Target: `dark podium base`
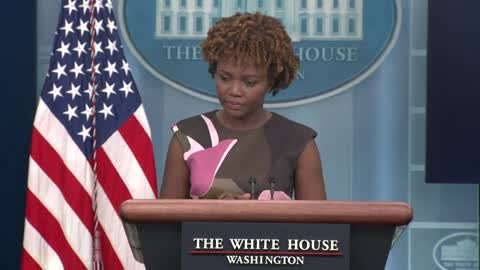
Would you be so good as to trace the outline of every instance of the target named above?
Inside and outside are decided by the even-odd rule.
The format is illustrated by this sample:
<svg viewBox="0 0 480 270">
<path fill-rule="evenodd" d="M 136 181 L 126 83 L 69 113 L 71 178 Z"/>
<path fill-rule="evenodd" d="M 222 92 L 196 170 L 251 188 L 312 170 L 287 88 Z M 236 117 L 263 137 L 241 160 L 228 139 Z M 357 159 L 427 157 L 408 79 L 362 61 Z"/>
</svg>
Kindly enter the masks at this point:
<svg viewBox="0 0 480 270">
<path fill-rule="evenodd" d="M 147 269 L 156 269 L 181 270 L 181 237 L 182 223 L 170 223 L 168 224 L 137 224 L 137 228 L 143 252 L 144 260 Z M 390 225 L 351 224 L 350 247 L 350 268 L 357 270 L 384 270 L 391 244 L 395 228 Z M 206 268 L 199 266 L 201 270 Z"/>
<path fill-rule="evenodd" d="M 216 253 L 209 250 L 201 250 L 202 255 L 197 257 L 199 249 L 189 247 L 195 238 L 214 239 L 218 236 L 197 235 L 198 226 L 187 230 L 192 223 L 207 223 L 223 230 L 214 229 L 214 235 L 223 231 L 222 239 L 233 237 L 244 239 L 269 239 L 269 232 L 277 233 L 273 239 L 285 237 L 288 244 L 298 236 L 305 240 L 329 240 L 341 239 L 344 244 L 340 252 L 335 254 L 322 252 L 304 254 L 288 247 L 280 250 L 289 256 L 317 256 L 305 258 L 304 269 L 313 265 L 317 270 L 327 265 L 331 260 L 342 261 L 342 269 L 367 270 L 383 270 L 385 266 L 392 243 L 392 239 L 398 237 L 398 228 L 404 228 L 412 219 L 412 208 L 403 202 L 365 202 L 343 201 L 283 201 L 195 200 L 129 200 L 122 205 L 121 215 L 131 247 L 136 259 L 145 263 L 147 269 L 182 270 L 182 258 L 188 264 L 201 264 L 211 257 L 223 255 L 221 268 L 244 269 L 271 269 L 278 264 L 265 266 L 255 265 L 244 265 L 231 262 L 225 252 L 239 254 L 264 254 L 278 256 L 278 250 L 255 252 L 251 249 L 222 250 Z M 248 224 L 259 225 L 248 232 L 260 231 L 261 224 L 268 223 L 268 233 L 264 234 L 246 233 L 241 236 L 233 236 L 239 227 L 229 227 L 236 223 L 243 225 Z M 306 228 L 311 232 L 308 236 L 296 233 L 301 232 Z M 278 265 L 279 270 L 289 268 L 285 265 Z M 198 265 L 199 269 L 204 269 L 205 265 Z M 182 232 L 185 238 L 182 245 Z M 190 234 L 185 232 L 193 232 L 194 237 Z M 227 245 L 232 243 L 226 240 Z M 339 230 L 343 226 L 344 230 Z"/>
</svg>

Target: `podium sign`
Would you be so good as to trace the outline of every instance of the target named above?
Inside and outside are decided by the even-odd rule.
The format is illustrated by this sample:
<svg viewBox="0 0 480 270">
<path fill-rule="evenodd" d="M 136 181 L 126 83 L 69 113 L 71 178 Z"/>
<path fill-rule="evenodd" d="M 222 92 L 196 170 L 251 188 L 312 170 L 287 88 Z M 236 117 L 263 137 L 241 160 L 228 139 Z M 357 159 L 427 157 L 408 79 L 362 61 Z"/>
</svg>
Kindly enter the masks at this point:
<svg viewBox="0 0 480 270">
<path fill-rule="evenodd" d="M 258 269 L 265 270 L 298 268 L 304 270 L 316 270 L 320 265 L 325 269 L 348 270 L 350 259 L 350 224 L 303 224 L 281 223 L 250 223 L 228 222 L 186 222 L 182 224 L 181 235 L 182 241 L 181 270 L 187 270 L 199 268 L 218 269 Z"/>
</svg>

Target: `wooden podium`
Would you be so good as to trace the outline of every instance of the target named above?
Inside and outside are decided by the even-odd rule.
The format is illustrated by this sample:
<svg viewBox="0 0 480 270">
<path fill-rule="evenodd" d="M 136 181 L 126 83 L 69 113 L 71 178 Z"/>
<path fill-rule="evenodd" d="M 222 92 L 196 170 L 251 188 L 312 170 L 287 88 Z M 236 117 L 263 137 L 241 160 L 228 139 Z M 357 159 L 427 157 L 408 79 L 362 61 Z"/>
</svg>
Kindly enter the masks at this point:
<svg viewBox="0 0 480 270">
<path fill-rule="evenodd" d="M 130 245 L 136 259 L 141 262 L 145 263 L 147 269 L 181 270 L 182 246 L 182 225 L 194 222 L 222 225 L 231 223 L 250 224 L 267 224 L 274 232 L 276 224 L 298 226 L 294 224 L 329 224 L 335 226 L 348 223 L 349 229 L 347 237 L 349 242 L 347 253 L 349 269 L 362 270 L 376 270 L 384 269 L 388 254 L 393 242 L 412 218 L 412 210 L 409 205 L 401 202 L 366 202 L 344 201 L 281 201 L 231 200 L 130 200 L 123 203 L 121 210 L 121 215 Z M 246 268 L 242 269 L 262 269 L 262 267 Z M 200 265 L 198 269 L 209 269 Z M 286 269 L 284 265 L 278 267 Z M 320 270 L 323 265 L 318 265 Z"/>
</svg>

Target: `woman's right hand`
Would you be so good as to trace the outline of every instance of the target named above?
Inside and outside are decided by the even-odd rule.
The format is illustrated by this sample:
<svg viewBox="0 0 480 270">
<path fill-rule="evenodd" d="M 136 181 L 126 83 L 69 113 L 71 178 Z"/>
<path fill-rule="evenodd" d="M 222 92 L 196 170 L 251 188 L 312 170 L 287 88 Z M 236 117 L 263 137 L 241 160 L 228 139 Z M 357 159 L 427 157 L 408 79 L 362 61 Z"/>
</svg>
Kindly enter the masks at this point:
<svg viewBox="0 0 480 270">
<path fill-rule="evenodd" d="M 251 194 L 249 193 L 238 194 L 222 193 L 217 198 L 217 199 L 228 200 L 248 200 L 251 198 Z"/>
</svg>

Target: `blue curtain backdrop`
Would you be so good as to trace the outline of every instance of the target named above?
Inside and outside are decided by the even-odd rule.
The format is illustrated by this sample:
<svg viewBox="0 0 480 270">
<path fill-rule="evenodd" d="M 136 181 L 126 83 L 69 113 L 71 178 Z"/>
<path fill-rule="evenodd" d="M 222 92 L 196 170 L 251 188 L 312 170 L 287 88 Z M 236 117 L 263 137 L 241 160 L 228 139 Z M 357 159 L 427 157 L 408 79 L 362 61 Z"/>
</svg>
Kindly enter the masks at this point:
<svg viewBox="0 0 480 270">
<path fill-rule="evenodd" d="M 28 0 L 26 1 L 11 1 L 2 3 L 3 13 L 0 20 L 3 26 L 1 47 L 2 55 L 1 75 L 2 101 L 0 108 L 2 117 L 0 137 L 1 145 L 1 179 L 2 187 L 0 193 L 0 210 L 2 217 L 1 225 L 2 232 L 0 249 L 1 269 L 18 269 L 21 255 L 21 245 L 23 230 L 28 154 L 29 156 L 30 137 L 37 91 L 35 79 L 36 71 L 36 1 Z"/>
<path fill-rule="evenodd" d="M 439 269 L 445 261 L 440 247 L 453 248 L 452 254 L 461 249 L 462 238 L 453 238 L 477 232 L 477 185 L 425 184 L 424 178 L 425 142 L 426 36 L 427 0 L 402 0 L 401 4 L 402 14 L 401 32 L 395 45 L 379 69 L 351 89 L 325 99 L 304 105 L 272 110 L 313 127 L 318 133 L 317 142 L 321 153 L 329 200 L 405 201 L 414 207 L 414 219 L 390 253 L 386 269 L 392 270 Z M 171 136 L 170 126 L 180 119 L 216 108 L 216 104 L 198 99 L 175 89 L 161 81 L 142 66 L 124 42 L 125 51 L 144 103 L 151 126 L 159 181 L 161 185 L 166 150 Z M 47 70 L 55 28 L 60 6 L 60 0 L 41 0 L 42 4 L 37 6 L 37 94 L 40 90 Z M 24 191 L 24 186 L 17 186 L 20 193 Z M 473 248 L 478 248 L 478 240 L 475 240 Z M 466 252 L 473 252 L 470 244 Z M 117 18 L 123 15 L 116 10 Z M 113 1 L 118 8 L 119 1 Z M 20 206 L 16 213 L 23 210 Z M 320 81 L 323 74 L 318 74 Z M 209 76 L 205 70 L 204 76 Z"/>
</svg>

